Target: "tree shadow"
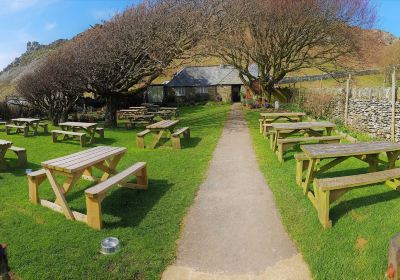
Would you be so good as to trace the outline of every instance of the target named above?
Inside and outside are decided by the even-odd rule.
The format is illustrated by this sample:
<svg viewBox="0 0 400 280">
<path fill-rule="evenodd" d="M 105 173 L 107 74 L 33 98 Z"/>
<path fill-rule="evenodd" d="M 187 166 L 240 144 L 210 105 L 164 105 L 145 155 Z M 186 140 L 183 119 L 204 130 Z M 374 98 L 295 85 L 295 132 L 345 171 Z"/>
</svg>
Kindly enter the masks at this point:
<svg viewBox="0 0 400 280">
<path fill-rule="evenodd" d="M 330 216 L 334 224 L 343 216 L 347 214 L 352 210 L 353 210 L 371 205 L 374 205 L 380 203 L 386 202 L 397 199 L 400 199 L 400 195 L 398 191 L 393 190 L 389 190 L 389 191 L 382 193 L 365 196 L 344 201 L 340 202 L 336 205 L 330 209 Z"/>
</svg>

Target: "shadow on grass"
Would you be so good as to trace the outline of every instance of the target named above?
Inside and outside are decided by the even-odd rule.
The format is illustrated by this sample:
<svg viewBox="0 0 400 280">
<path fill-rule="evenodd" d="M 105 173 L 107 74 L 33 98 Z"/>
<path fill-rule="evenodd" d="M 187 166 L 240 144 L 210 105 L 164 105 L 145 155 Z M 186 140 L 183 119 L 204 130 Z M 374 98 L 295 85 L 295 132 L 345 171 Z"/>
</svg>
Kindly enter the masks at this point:
<svg viewBox="0 0 400 280">
<path fill-rule="evenodd" d="M 366 196 L 356 198 L 340 202 L 338 204 L 331 208 L 330 212 L 330 216 L 334 224 L 343 216 L 347 214 L 352 210 L 368 206 L 386 202 L 397 199 L 400 199 L 400 192 L 393 190 L 388 190 L 387 192 Z M 369 187 L 374 187 L 373 185 Z"/>
<path fill-rule="evenodd" d="M 7 156 L 6 160 L 8 167 L 4 169 L 0 169 L 0 173 L 8 173 L 12 174 L 17 177 L 26 176 L 26 169 L 31 169 L 34 171 L 38 170 L 42 168 L 41 165 L 29 162 L 28 163 L 27 165 L 22 167 L 18 166 L 18 162 L 17 158 L 8 158 Z"/>
<path fill-rule="evenodd" d="M 138 225 L 159 200 L 165 195 L 172 186 L 173 185 L 164 180 L 149 180 L 149 186 L 148 190 L 132 190 L 125 188 L 121 188 L 115 191 L 110 195 L 106 197 L 102 203 L 102 210 L 105 215 L 111 215 L 120 218 L 120 221 L 110 222 L 105 221 L 104 224 L 105 228 L 133 227 Z"/>
</svg>

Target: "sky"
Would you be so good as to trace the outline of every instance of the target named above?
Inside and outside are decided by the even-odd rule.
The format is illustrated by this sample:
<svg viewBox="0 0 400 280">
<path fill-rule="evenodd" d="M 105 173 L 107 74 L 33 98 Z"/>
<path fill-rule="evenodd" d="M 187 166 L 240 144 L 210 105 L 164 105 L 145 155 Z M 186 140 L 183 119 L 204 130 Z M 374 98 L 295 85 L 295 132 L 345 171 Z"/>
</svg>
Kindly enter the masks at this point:
<svg viewBox="0 0 400 280">
<path fill-rule="evenodd" d="M 17 57 L 26 51 L 26 43 L 29 41 L 37 41 L 41 44 L 48 44 L 58 39 L 69 39 L 93 25 L 109 18 L 114 14 L 123 10 L 127 7 L 142 1 L 140 0 L 0 0 L 0 71 Z M 382 29 L 400 37 L 400 0 L 375 0 L 378 13 L 378 19 L 376 24 L 376 28 Z"/>
</svg>

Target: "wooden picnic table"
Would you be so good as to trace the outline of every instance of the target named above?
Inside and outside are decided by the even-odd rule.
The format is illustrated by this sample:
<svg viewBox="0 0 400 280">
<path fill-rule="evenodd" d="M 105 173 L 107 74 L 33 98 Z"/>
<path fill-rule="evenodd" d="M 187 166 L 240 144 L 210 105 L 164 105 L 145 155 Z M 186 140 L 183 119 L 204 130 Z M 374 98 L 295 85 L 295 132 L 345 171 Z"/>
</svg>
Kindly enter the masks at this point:
<svg viewBox="0 0 400 280">
<path fill-rule="evenodd" d="M 89 134 L 87 135 L 90 137 L 89 144 L 92 144 L 95 136 L 96 130 L 98 125 L 97 123 L 77 122 L 65 122 L 63 123 L 59 123 L 59 127 L 60 126 L 62 130 L 67 131 L 71 130 L 75 132 L 81 130 L 82 130 Z M 69 135 L 64 135 L 64 138 L 67 138 L 68 136 Z"/>
<path fill-rule="evenodd" d="M 40 121 L 40 119 L 34 118 L 13 118 L 15 119 L 11 119 L 11 122 L 16 125 L 19 126 L 24 126 L 28 127 L 28 131 L 29 133 L 29 128 L 32 128 L 34 136 L 35 135 L 37 135 L 37 131 Z M 21 131 L 21 130 L 17 129 L 16 133 L 22 132 Z"/>
<path fill-rule="evenodd" d="M 323 144 L 303 145 L 300 147 L 309 161 L 306 176 L 304 181 L 302 180 L 301 184 L 306 195 L 310 191 L 309 187 L 315 177 L 331 169 L 346 160 L 353 157 L 369 164 L 369 172 L 373 172 L 377 171 L 378 165 L 380 163 L 386 164 L 389 169 L 394 168 L 396 160 L 397 160 L 400 154 L 400 143 L 395 143 L 379 141 L 380 142 L 337 143 L 339 144 Z M 380 159 L 379 160 L 379 155 L 383 153 L 387 155 L 388 161 L 386 162 Z M 329 162 L 324 161 L 329 159 Z"/>
<path fill-rule="evenodd" d="M 297 133 L 308 134 L 311 136 L 321 136 L 324 134 L 318 129 L 322 129 L 326 131 L 326 135 L 331 135 L 332 131 L 336 124 L 329 122 L 294 122 L 292 123 L 272 123 L 271 126 L 275 132 L 272 136 L 270 140 L 273 145 L 272 146 L 273 151 L 276 151 L 277 147 L 277 140 L 281 138 L 286 138 L 293 135 Z"/>
<path fill-rule="evenodd" d="M 86 222 L 86 215 L 71 210 L 68 205 L 65 196 L 72 188 L 81 177 L 86 180 L 98 182 L 107 180 L 111 175 L 116 174 L 116 167 L 124 154 L 126 153 L 127 149 L 122 147 L 99 146 L 80 152 L 48 161 L 42 162 L 42 167 L 44 168 L 47 178 L 56 197 L 55 203 L 44 200 L 40 200 L 38 197 L 30 198 L 34 201 L 39 201 L 41 205 L 45 206 L 53 210 L 63 213 L 68 219 Z M 94 177 L 92 171 L 93 167 L 103 172 L 102 176 L 99 178 Z M 60 183 L 60 178 L 64 178 L 65 183 Z M 31 192 L 38 196 L 37 190 Z"/>
<path fill-rule="evenodd" d="M 13 143 L 9 141 L 4 140 L 0 140 L 0 168 L 6 168 L 8 166 L 5 160 L 5 155 L 7 151 L 12 145 Z"/>
<path fill-rule="evenodd" d="M 276 122 L 282 121 L 295 122 L 301 122 L 303 117 L 307 114 L 300 112 L 276 112 L 274 113 L 260 113 L 261 118 L 260 121 L 260 133 L 265 133 L 265 124 L 270 124 Z"/>
<path fill-rule="evenodd" d="M 178 124 L 179 120 L 165 120 L 146 126 L 146 128 L 150 130 L 154 135 L 155 133 L 153 141 L 151 145 L 151 148 L 155 148 L 159 142 L 164 132 L 168 131 L 169 133 L 169 137 L 171 137 L 174 131 L 173 131 L 176 125 Z"/>
</svg>

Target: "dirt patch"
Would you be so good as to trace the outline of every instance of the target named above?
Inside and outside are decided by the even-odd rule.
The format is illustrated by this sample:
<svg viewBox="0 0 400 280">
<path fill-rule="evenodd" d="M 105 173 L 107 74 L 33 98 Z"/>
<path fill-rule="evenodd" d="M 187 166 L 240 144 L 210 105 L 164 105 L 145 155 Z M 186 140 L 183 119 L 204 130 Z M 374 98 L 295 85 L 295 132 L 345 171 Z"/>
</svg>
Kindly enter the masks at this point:
<svg viewBox="0 0 400 280">
<path fill-rule="evenodd" d="M 358 237 L 356 242 L 355 247 L 358 251 L 363 251 L 365 248 L 368 242 L 368 240 L 366 240 L 366 239 L 362 237 Z"/>
</svg>

